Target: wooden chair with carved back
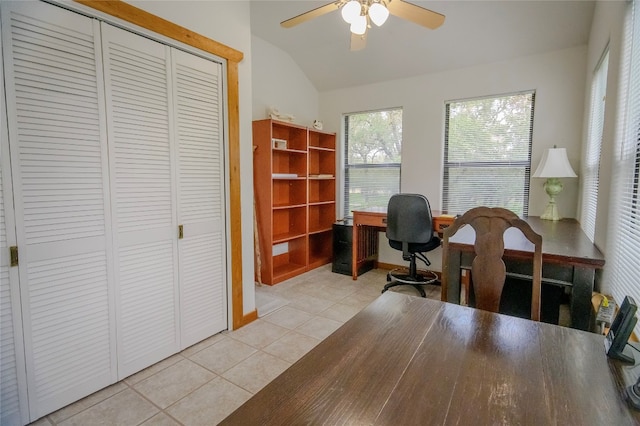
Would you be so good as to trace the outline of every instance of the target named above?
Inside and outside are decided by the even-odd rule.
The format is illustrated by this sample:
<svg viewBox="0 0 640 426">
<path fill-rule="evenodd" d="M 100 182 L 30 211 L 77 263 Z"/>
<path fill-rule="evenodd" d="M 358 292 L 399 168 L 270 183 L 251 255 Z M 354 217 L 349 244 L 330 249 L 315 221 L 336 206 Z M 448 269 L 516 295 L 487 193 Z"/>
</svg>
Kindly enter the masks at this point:
<svg viewBox="0 0 640 426">
<path fill-rule="evenodd" d="M 531 320 L 540 321 L 540 311 L 542 268 L 542 237 L 533 230 L 528 223 L 509 210 L 502 208 L 477 207 L 456 218 L 452 225 L 444 230 L 443 243 L 443 262 L 442 285 L 445 289 L 447 285 L 449 245 L 449 241 L 463 225 L 469 225 L 474 228 L 476 234 L 474 248 L 475 256 L 472 263 L 471 272 L 476 308 L 498 313 L 503 289 L 507 274 L 505 264 L 502 258 L 504 253 L 504 244 L 503 235 L 506 230 L 513 227 L 519 229 L 534 246 L 533 259 Z"/>
</svg>

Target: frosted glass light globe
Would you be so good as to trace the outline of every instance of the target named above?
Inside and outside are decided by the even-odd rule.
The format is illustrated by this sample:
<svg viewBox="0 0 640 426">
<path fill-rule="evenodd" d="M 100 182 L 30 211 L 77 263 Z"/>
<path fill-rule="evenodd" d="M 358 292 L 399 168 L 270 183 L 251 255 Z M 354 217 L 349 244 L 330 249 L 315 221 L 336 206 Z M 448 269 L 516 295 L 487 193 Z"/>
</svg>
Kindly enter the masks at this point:
<svg viewBox="0 0 640 426">
<path fill-rule="evenodd" d="M 354 20 L 360 16 L 361 9 L 361 5 L 359 1 L 355 0 L 350 0 L 347 4 L 343 6 L 341 13 L 342 17 L 345 22 L 352 24 Z"/>
<path fill-rule="evenodd" d="M 359 35 L 363 35 L 366 31 L 367 25 L 367 21 L 366 16 L 362 15 L 359 15 L 351 24 L 350 29 L 353 34 Z"/>
<path fill-rule="evenodd" d="M 383 25 L 386 21 L 389 15 L 389 11 L 383 4 L 379 3 L 373 3 L 370 7 L 368 12 L 371 19 L 377 26 Z"/>
</svg>

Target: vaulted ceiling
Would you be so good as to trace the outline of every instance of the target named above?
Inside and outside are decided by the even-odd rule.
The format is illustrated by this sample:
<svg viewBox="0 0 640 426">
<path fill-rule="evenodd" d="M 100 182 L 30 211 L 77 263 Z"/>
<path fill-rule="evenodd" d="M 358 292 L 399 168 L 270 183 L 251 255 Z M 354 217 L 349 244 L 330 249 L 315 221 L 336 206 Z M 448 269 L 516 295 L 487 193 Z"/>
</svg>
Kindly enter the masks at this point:
<svg viewBox="0 0 640 426">
<path fill-rule="evenodd" d="M 350 51 L 350 26 L 342 20 L 340 12 L 335 11 L 289 29 L 282 28 L 279 22 L 330 2 L 326 0 L 272 1 L 253 0 L 251 4 L 251 30 L 254 35 L 280 48 L 289 54 L 319 91 L 324 91 L 436 72 L 444 71 L 587 44 L 595 2 L 584 0 L 518 0 L 486 1 L 482 0 L 410 1 L 417 5 L 444 14 L 446 18 L 444 24 L 436 30 L 430 30 L 392 15 L 382 27 L 373 26 L 368 32 L 366 49 L 354 52 Z"/>
</svg>

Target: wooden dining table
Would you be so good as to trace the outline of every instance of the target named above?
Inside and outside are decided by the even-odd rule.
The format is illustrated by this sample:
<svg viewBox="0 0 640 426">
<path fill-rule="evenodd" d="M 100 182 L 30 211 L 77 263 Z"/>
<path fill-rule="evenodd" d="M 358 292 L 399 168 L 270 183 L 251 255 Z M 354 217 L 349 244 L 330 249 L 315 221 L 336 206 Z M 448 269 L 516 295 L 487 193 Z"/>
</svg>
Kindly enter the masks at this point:
<svg viewBox="0 0 640 426">
<path fill-rule="evenodd" d="M 389 291 L 382 295 L 252 397 L 224 420 L 223 425 L 555 425 L 625 425 L 640 424 L 640 414 L 629 407 L 623 396 L 624 390 L 640 373 L 637 368 L 608 358 L 604 353 L 603 336 L 569 328 L 491 313 L 449 303 L 406 295 Z"/>
<path fill-rule="evenodd" d="M 576 219 L 564 219 L 557 221 L 543 220 L 538 217 L 523 217 L 535 232 L 542 236 L 543 284 L 555 285 L 569 289 L 571 296 L 570 303 L 571 327 L 588 331 L 592 326 L 592 310 L 591 299 L 595 284 L 597 271 L 602 270 L 605 264 L 605 256 L 589 239 Z M 470 226 L 463 226 L 449 241 L 449 257 L 442 260 L 448 264 L 448 286 L 442 287 L 442 300 L 454 303 L 461 303 L 461 269 L 469 269 L 473 258 L 475 233 Z M 533 254 L 533 245 L 518 229 L 510 228 L 504 233 L 505 250 L 503 258 L 506 264 L 507 272 L 530 278 Z"/>
</svg>

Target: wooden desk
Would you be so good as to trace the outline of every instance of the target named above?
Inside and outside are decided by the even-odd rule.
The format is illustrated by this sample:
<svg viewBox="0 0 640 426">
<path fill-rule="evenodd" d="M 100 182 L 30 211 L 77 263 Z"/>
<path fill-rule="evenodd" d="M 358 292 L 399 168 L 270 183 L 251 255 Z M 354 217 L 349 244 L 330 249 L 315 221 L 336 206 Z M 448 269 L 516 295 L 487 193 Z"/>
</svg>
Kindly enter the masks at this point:
<svg viewBox="0 0 640 426">
<path fill-rule="evenodd" d="M 603 268 L 605 261 L 603 254 L 586 236 L 575 219 L 564 219 L 557 221 L 542 220 L 538 217 L 524 218 L 536 232 L 542 235 L 543 275 L 543 283 L 571 286 L 571 327 L 588 330 L 590 326 L 591 298 L 594 285 L 595 271 Z M 456 303 L 460 303 L 460 268 L 470 268 L 472 257 L 475 234 L 471 226 L 464 226 L 450 240 L 450 257 L 442 260 L 449 265 L 448 287 L 442 289 L 442 300 Z M 533 246 L 517 229 L 510 229 L 505 234 L 505 261 L 508 271 L 531 276 L 531 263 Z"/>
<path fill-rule="evenodd" d="M 390 292 L 386 292 L 255 395 L 223 421 L 221 425 L 317 425 L 321 424 L 404 425 L 598 425 L 629 425 L 640 422 L 639 413 L 629 409 L 619 393 L 628 384 L 628 368 L 605 356 L 602 336 L 558 326 L 490 313 L 457 305 Z"/>
<path fill-rule="evenodd" d="M 365 262 L 375 261 L 377 259 L 378 241 L 379 243 L 378 232 L 385 231 L 387 224 L 387 208 L 374 207 L 366 209 L 353 211 L 352 262 L 352 276 L 353 280 L 357 280 L 358 272 L 362 267 Z M 444 220 L 438 218 L 443 214 L 439 211 L 432 210 L 434 231 L 441 233 L 443 228 L 453 219 L 451 218 Z"/>
</svg>

